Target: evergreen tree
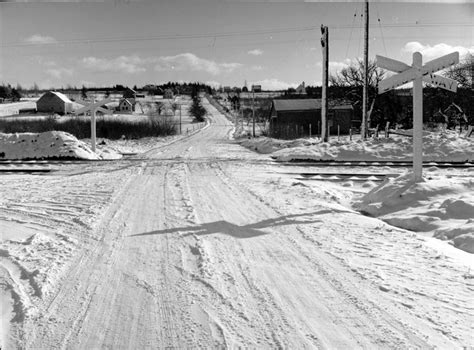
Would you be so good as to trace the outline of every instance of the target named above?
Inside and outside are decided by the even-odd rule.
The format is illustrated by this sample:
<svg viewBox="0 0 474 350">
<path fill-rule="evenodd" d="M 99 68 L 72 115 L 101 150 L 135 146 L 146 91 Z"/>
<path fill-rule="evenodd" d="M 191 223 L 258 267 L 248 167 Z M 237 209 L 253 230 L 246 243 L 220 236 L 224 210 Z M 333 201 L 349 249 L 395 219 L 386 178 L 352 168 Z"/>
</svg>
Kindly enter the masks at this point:
<svg viewBox="0 0 474 350">
<path fill-rule="evenodd" d="M 196 121 L 201 122 L 205 120 L 204 117 L 206 113 L 205 109 L 202 105 L 201 99 L 199 96 L 195 96 L 192 101 L 192 103 L 189 109 L 189 113 L 194 117 Z"/>
<path fill-rule="evenodd" d="M 83 84 L 81 91 L 81 98 L 83 99 L 87 99 L 87 90 L 85 86 Z"/>
</svg>

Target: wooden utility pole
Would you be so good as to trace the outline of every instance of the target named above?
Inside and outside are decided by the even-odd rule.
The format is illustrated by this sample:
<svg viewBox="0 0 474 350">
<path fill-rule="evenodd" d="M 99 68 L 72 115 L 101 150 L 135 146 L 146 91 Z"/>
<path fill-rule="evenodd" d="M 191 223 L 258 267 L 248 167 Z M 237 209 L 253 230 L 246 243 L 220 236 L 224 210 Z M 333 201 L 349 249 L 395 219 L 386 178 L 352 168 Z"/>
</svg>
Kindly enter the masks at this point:
<svg viewBox="0 0 474 350">
<path fill-rule="evenodd" d="M 252 93 L 253 91 L 252 98 L 252 110 L 253 126 L 253 137 L 255 138 L 255 107 L 254 108 L 255 100 L 255 92 L 253 86 L 252 89 Z"/>
<path fill-rule="evenodd" d="M 322 77 L 322 95 L 321 118 L 321 142 L 328 142 L 327 129 L 327 123 L 328 105 L 327 100 L 328 78 L 329 51 L 328 34 L 328 27 L 321 24 L 321 33 L 322 35 L 321 40 L 323 61 L 322 68 L 323 66 Z"/>
<path fill-rule="evenodd" d="M 472 53 L 469 57 L 468 64 L 470 64 L 470 68 L 471 82 L 471 90 L 473 90 L 474 92 L 474 56 Z"/>
<path fill-rule="evenodd" d="M 363 91 L 362 112 L 362 116 L 361 135 L 362 139 L 366 139 L 366 133 L 368 125 L 367 124 L 367 115 L 368 93 L 368 44 L 369 22 L 369 5 L 368 0 L 365 0 L 365 17 L 364 46 L 364 78 Z"/>
</svg>

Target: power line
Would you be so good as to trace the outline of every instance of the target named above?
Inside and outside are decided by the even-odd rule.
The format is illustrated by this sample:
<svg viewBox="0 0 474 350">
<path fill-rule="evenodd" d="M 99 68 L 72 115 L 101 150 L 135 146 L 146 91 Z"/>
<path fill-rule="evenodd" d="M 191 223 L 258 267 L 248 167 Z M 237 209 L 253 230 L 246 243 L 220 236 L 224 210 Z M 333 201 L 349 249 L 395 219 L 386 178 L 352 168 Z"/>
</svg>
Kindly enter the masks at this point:
<svg viewBox="0 0 474 350">
<path fill-rule="evenodd" d="M 384 27 L 391 28 L 400 28 L 421 27 L 474 27 L 474 23 L 457 23 L 453 22 L 435 23 L 421 23 L 410 23 L 388 24 L 384 24 Z M 358 28 L 361 26 L 344 25 L 330 25 L 329 28 L 334 29 L 349 29 Z M 368 25 L 371 27 L 378 26 L 375 24 L 371 24 L 373 25 Z"/>
<path fill-rule="evenodd" d="M 348 57 L 348 54 L 350 45 L 353 32 L 353 29 L 351 29 L 350 33 L 349 40 L 347 48 L 345 57 Z M 354 25 L 354 23 L 357 16 L 357 8 L 356 8 L 353 18 L 352 23 L 352 28 Z"/>
<path fill-rule="evenodd" d="M 236 36 L 259 35 L 281 33 L 285 33 L 305 31 L 309 31 L 317 29 L 317 26 L 306 26 L 308 27 L 270 29 L 264 30 L 242 31 L 237 32 L 215 33 L 191 34 L 173 34 L 145 37 L 109 38 L 96 38 L 88 39 L 88 38 L 64 40 L 57 40 L 43 43 L 39 42 L 16 42 L 4 43 L 1 47 L 11 47 L 30 46 L 47 45 L 72 44 L 117 42 L 138 41 L 172 40 L 187 39 L 210 38 L 219 38 Z"/>
<path fill-rule="evenodd" d="M 312 31 L 320 28 L 316 26 L 305 26 L 307 27 L 283 28 L 269 29 L 263 30 L 241 31 L 218 33 L 184 34 L 171 34 L 155 36 L 151 36 L 119 38 L 86 38 L 63 40 L 56 40 L 49 42 L 27 42 L 23 41 L 11 42 L 7 42 L 0 45 L 0 47 L 8 48 L 9 47 L 24 47 L 53 46 L 68 44 L 84 44 L 122 42 L 149 41 L 172 40 L 190 39 L 211 38 L 220 38 L 242 36 L 260 35 L 297 32 Z M 457 23 L 451 22 L 449 23 L 415 23 L 385 24 L 382 26 L 386 28 L 437 27 L 474 27 L 473 23 Z M 328 28 L 333 29 L 363 29 L 363 23 L 354 25 L 329 25 Z M 370 25 L 372 27 L 382 24 Z"/>
</svg>

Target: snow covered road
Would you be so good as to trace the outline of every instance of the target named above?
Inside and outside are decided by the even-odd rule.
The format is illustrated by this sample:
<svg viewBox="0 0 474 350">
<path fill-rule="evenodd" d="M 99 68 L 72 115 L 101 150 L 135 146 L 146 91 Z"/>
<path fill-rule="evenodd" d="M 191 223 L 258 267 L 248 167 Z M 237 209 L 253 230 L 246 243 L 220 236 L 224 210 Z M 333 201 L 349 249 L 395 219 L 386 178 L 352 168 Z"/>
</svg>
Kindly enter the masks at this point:
<svg viewBox="0 0 474 350">
<path fill-rule="evenodd" d="M 8 336 L 3 339 L 6 348 L 59 349 L 233 348 L 326 348 L 330 349 L 365 348 L 457 348 L 474 345 L 472 330 L 474 324 L 473 273 L 455 254 L 440 254 L 427 239 L 361 215 L 344 205 L 350 200 L 327 184 L 310 184 L 282 176 L 266 156 L 254 154 L 230 140 L 233 125 L 206 102 L 210 115 L 210 126 L 187 138 L 147 152 L 131 160 L 65 167 L 53 176 L 24 175 L 1 178 L 0 228 L 7 233 L 2 242 L 0 284 L 10 301 Z M 21 231 L 22 237 L 11 237 Z"/>
</svg>

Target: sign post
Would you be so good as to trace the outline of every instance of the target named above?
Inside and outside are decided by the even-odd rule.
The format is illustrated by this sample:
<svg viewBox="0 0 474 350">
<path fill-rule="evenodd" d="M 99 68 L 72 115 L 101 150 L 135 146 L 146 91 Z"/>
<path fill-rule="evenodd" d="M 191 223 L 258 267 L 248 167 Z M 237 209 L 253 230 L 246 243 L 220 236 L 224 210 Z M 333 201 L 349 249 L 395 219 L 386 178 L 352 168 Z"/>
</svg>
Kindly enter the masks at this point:
<svg viewBox="0 0 474 350">
<path fill-rule="evenodd" d="M 440 88 L 455 92 L 457 91 L 457 81 L 439 76 L 433 73 L 458 63 L 459 61 L 459 53 L 455 52 L 441 57 L 422 65 L 422 53 L 416 52 L 413 55 L 413 60 L 412 67 L 402 62 L 381 56 L 376 55 L 376 63 L 378 67 L 399 73 L 380 82 L 378 88 L 378 93 L 380 94 L 413 81 L 413 170 L 414 180 L 418 182 L 422 181 L 422 139 L 423 117 L 423 87 L 422 82 L 426 82 Z"/>
<path fill-rule="evenodd" d="M 96 112 L 99 111 L 105 114 L 112 114 L 112 111 L 101 107 L 101 106 L 112 101 L 112 97 L 108 97 L 108 98 L 101 101 L 98 101 L 91 104 L 87 105 L 87 102 L 83 101 L 77 101 L 85 106 L 79 109 L 74 112 L 75 115 L 84 114 L 90 111 L 91 113 L 91 147 L 93 152 L 97 151 L 96 150 Z"/>
</svg>

